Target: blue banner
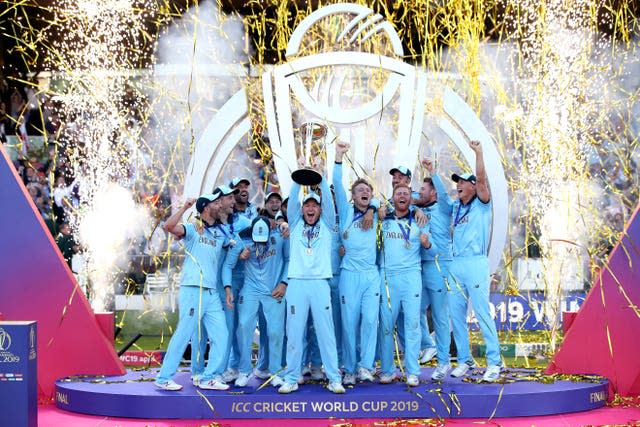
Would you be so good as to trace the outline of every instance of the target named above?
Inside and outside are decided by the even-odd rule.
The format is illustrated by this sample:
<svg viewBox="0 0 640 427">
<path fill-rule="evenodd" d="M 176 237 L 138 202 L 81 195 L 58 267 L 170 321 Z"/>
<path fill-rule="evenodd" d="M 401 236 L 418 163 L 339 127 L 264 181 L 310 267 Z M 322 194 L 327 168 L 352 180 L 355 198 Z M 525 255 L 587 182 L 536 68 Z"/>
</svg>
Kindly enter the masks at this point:
<svg viewBox="0 0 640 427">
<path fill-rule="evenodd" d="M 586 294 L 583 290 L 576 292 L 568 292 L 560 297 L 557 302 L 552 301 L 544 292 L 527 292 L 519 296 L 512 296 L 494 292 L 490 296 L 490 310 L 495 321 L 497 330 L 550 330 L 555 312 L 558 320 L 557 325 L 561 326 L 562 312 L 567 311 L 576 312 L 584 301 Z M 472 312 L 468 318 L 471 330 L 479 330 L 475 317 Z M 554 310 L 554 306 L 559 307 Z"/>
<path fill-rule="evenodd" d="M 0 426 L 23 427 L 37 427 L 37 355 L 36 350 L 37 344 L 36 321 L 0 321 Z"/>
</svg>

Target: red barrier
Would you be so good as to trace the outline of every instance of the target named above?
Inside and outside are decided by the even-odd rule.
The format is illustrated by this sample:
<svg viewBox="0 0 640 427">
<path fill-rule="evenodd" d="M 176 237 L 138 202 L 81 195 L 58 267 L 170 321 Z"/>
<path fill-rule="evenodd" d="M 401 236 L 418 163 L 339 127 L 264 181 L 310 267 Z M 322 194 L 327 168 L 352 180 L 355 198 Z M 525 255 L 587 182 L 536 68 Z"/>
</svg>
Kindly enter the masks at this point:
<svg viewBox="0 0 640 427">
<path fill-rule="evenodd" d="M 0 260 L 0 309 L 7 320 L 37 320 L 38 381 L 39 395 L 43 398 L 50 398 L 54 390 L 54 382 L 61 377 L 81 374 L 94 375 L 123 375 L 125 370 L 112 345 L 112 338 L 107 340 L 101 331 L 89 303 L 74 277 L 10 160 L 2 144 L 0 144 L 0 204 L 3 208 L 3 216 L 0 222 L 3 250 Z"/>
<path fill-rule="evenodd" d="M 623 396 L 640 396 L 640 363 L 638 363 L 638 332 L 640 328 L 640 251 L 640 204 L 629 221 L 621 239 L 613 250 L 606 265 L 602 268 L 596 277 L 592 288 L 568 330 L 561 345 L 547 369 L 547 373 L 588 374 L 598 374 L 609 378 L 611 390 Z M 613 399 L 613 392 L 608 397 Z"/>
<path fill-rule="evenodd" d="M 563 312 L 562 315 L 562 321 L 563 333 L 566 337 L 566 335 L 569 329 L 573 323 L 577 314 L 577 312 Z"/>
<path fill-rule="evenodd" d="M 95 315 L 96 319 L 101 330 L 106 339 L 110 341 L 113 346 L 115 333 L 114 328 L 115 316 L 114 312 L 96 312 Z"/>
</svg>

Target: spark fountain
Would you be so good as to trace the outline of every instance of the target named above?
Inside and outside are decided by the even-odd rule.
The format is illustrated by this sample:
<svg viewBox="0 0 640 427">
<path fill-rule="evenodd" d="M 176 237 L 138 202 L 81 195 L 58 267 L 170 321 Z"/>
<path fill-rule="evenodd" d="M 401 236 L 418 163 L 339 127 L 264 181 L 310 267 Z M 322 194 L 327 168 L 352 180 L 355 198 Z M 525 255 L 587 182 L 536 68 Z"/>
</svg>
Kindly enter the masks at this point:
<svg viewBox="0 0 640 427">
<path fill-rule="evenodd" d="M 151 2 L 140 9 L 134 1 L 125 0 L 108 2 L 76 1 L 65 1 L 57 3 L 51 33 L 59 35 L 53 46 L 51 59 L 57 68 L 64 71 L 66 89 L 56 95 L 62 106 L 61 113 L 66 119 L 67 154 L 79 183 L 79 202 L 71 218 L 71 224 L 78 233 L 85 251 L 92 305 L 97 312 L 113 309 L 114 285 L 126 253 L 128 243 L 148 215 L 142 207 L 134 203 L 129 141 L 138 139 L 131 115 L 140 105 L 126 105 L 129 75 L 139 60 L 138 56 L 143 40 L 143 22 L 153 11 Z"/>
</svg>

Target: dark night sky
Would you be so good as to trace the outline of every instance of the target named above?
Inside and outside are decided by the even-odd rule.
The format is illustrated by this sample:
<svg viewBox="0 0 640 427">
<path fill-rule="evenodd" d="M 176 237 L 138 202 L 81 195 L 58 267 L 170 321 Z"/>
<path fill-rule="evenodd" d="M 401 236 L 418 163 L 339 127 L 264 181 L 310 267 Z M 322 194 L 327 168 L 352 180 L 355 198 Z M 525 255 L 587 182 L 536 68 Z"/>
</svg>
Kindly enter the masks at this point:
<svg viewBox="0 0 640 427">
<path fill-rule="evenodd" d="M 25 43 L 36 48 L 21 49 L 25 42 L 18 43 L 16 39 L 28 41 L 24 34 L 33 37 L 38 35 L 52 17 L 51 7 L 55 4 L 55 0 L 31 0 L 14 7 L 11 1 L 0 1 L 0 50 L 2 54 L 0 58 L 0 65 L 3 76 L 9 76 L 46 69 L 45 61 L 47 56 L 46 49 L 36 43 Z M 275 14 L 275 6 L 260 6 L 264 4 L 273 4 L 273 1 L 253 2 L 251 8 L 247 7 L 244 0 L 220 0 L 223 11 L 228 12 L 236 11 L 244 15 L 260 13 L 272 18 Z M 601 16 L 605 15 L 608 8 L 619 9 L 625 5 L 630 13 L 628 22 L 640 15 L 640 0 L 609 0 L 601 8 Z M 194 4 L 194 0 L 167 0 L 170 5 L 174 15 L 178 16 L 190 6 Z M 157 38 L 159 32 L 165 23 L 158 24 L 157 19 L 150 19 L 147 25 L 148 33 Z M 153 47 L 152 40 L 145 45 L 145 54 L 138 67 L 148 66 Z M 266 57 L 268 62 L 275 62 L 277 58 L 277 52 L 267 50 Z M 493 12 L 499 22 L 505 11 L 499 6 L 495 6 Z M 486 26 L 487 34 L 498 34 L 492 30 L 495 23 L 487 21 Z M 291 1 L 291 10 L 294 14 L 296 7 L 295 1 Z M 609 26 L 602 25 L 602 31 L 610 32 Z M 21 26 L 33 29 L 29 31 L 21 30 Z M 389 5 L 398 3 L 388 0 Z M 414 41 L 413 47 L 420 45 Z M 300 3 L 307 3 L 301 0 L 296 0 Z M 415 33 L 410 36 L 415 39 Z M 165 0 L 156 0 L 164 3 Z"/>
</svg>

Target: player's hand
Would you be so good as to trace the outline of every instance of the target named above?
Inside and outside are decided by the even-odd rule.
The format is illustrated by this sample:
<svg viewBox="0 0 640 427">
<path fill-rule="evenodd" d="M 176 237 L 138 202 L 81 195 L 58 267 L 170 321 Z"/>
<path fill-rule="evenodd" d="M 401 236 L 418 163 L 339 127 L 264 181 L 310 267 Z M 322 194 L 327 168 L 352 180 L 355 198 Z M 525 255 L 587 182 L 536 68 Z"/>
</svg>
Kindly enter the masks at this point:
<svg viewBox="0 0 640 427">
<path fill-rule="evenodd" d="M 348 143 L 344 142 L 337 142 L 336 147 L 336 154 L 343 155 L 350 150 L 350 146 Z"/>
<path fill-rule="evenodd" d="M 279 229 L 282 237 L 286 239 L 287 238 L 289 238 L 290 234 L 290 230 L 289 225 L 287 222 L 283 222 L 279 224 Z"/>
<path fill-rule="evenodd" d="M 338 252 L 340 256 L 340 257 L 344 257 L 346 253 L 346 249 L 342 245 L 338 248 Z"/>
<path fill-rule="evenodd" d="M 432 246 L 431 245 L 428 235 L 424 233 L 421 233 L 420 236 L 421 245 L 426 249 L 428 249 Z"/>
<path fill-rule="evenodd" d="M 229 309 L 233 309 L 234 307 L 234 297 L 230 287 L 225 287 L 226 297 L 226 304 Z"/>
<path fill-rule="evenodd" d="M 469 142 L 469 144 L 472 150 L 476 153 L 480 153 L 482 152 L 482 148 L 481 143 L 477 140 L 473 140 Z"/>
<path fill-rule="evenodd" d="M 378 210 L 378 214 L 380 219 L 384 219 L 387 215 L 387 206 L 386 202 L 382 201 L 381 204 L 380 208 Z"/>
<path fill-rule="evenodd" d="M 373 209 L 367 209 L 367 210 L 362 219 L 362 229 L 366 231 L 370 229 L 373 225 L 374 214 Z"/>
<path fill-rule="evenodd" d="M 349 150 L 349 144 L 345 142 L 337 142 L 336 145 L 336 150 L 335 161 L 339 163 L 343 162 L 343 157 L 345 153 Z"/>
<path fill-rule="evenodd" d="M 421 162 L 422 166 L 431 174 L 433 174 L 435 171 L 435 161 L 429 158 L 425 158 L 421 160 Z"/>
<path fill-rule="evenodd" d="M 287 287 L 283 282 L 280 282 L 274 289 L 271 294 L 274 298 L 279 299 L 283 298 L 285 296 Z"/>
<path fill-rule="evenodd" d="M 415 209 L 414 214 L 415 219 L 418 226 L 421 227 L 425 226 L 428 222 L 428 217 L 419 209 Z"/>
<path fill-rule="evenodd" d="M 194 198 L 190 198 L 186 200 L 183 206 L 184 211 L 185 210 L 187 210 L 190 208 L 196 203 L 196 199 Z"/>
<path fill-rule="evenodd" d="M 239 257 L 239 259 L 243 260 L 247 260 L 249 258 L 250 254 L 250 252 L 248 248 L 244 248 L 240 254 Z"/>
</svg>

